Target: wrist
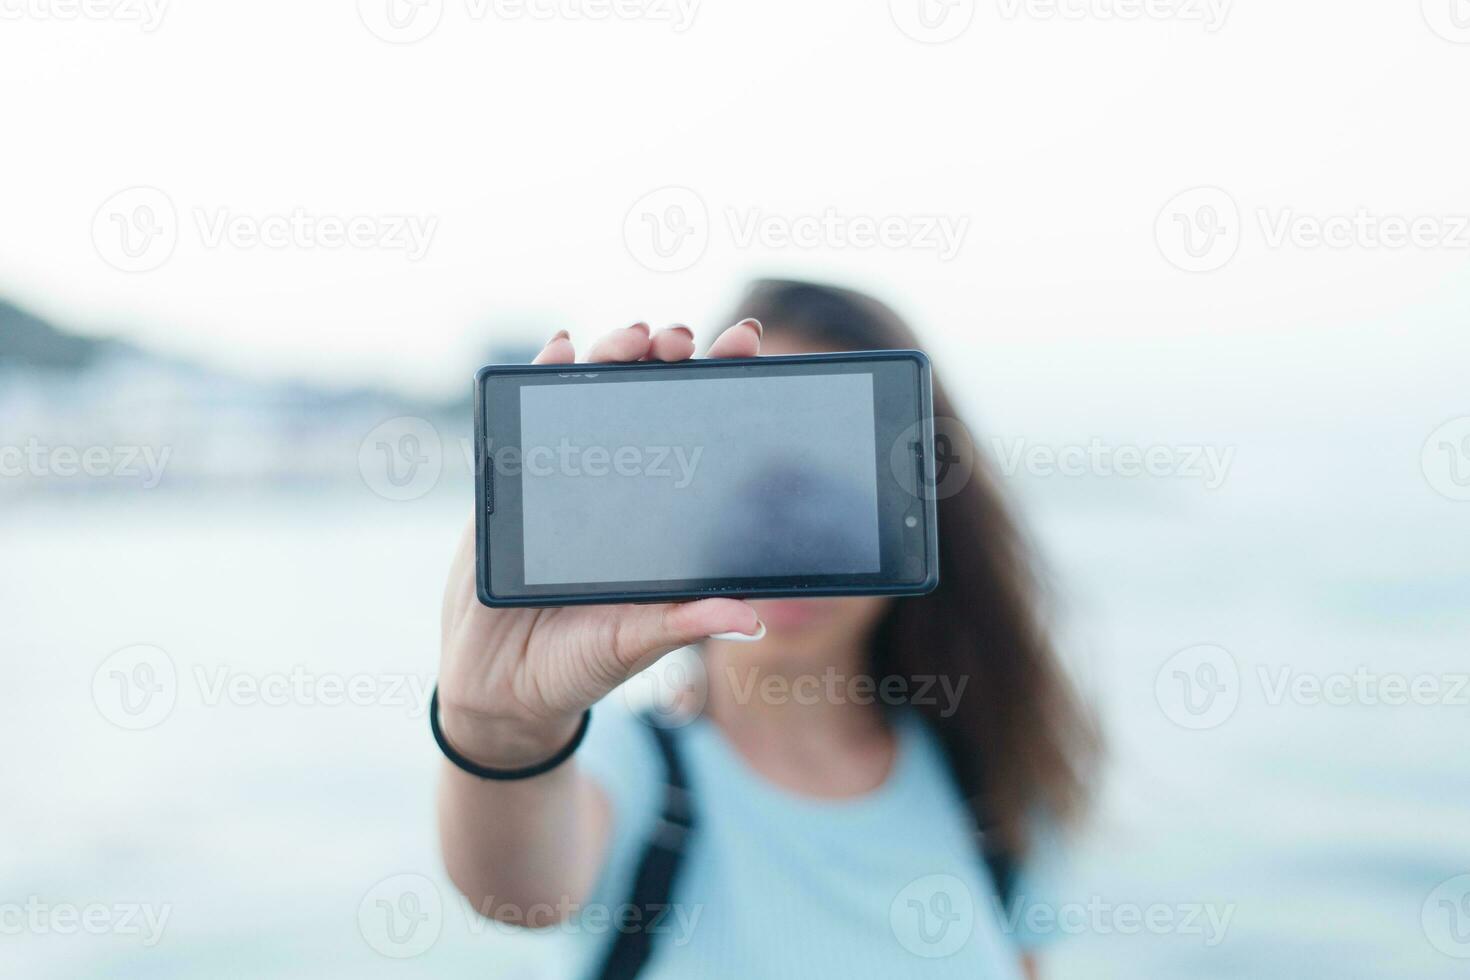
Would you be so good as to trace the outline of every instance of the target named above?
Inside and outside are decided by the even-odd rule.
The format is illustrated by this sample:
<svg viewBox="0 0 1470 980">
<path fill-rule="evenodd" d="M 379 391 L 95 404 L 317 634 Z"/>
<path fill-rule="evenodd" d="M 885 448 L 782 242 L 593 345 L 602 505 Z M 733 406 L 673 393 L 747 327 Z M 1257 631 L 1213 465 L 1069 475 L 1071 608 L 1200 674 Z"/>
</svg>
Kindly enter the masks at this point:
<svg viewBox="0 0 1470 980">
<path fill-rule="evenodd" d="M 441 702 L 439 706 L 439 723 L 445 737 L 455 751 L 482 767 L 510 770 L 536 765 L 557 754 L 575 737 L 582 722 L 582 714 L 546 719 L 518 719 L 490 716 Z"/>
</svg>

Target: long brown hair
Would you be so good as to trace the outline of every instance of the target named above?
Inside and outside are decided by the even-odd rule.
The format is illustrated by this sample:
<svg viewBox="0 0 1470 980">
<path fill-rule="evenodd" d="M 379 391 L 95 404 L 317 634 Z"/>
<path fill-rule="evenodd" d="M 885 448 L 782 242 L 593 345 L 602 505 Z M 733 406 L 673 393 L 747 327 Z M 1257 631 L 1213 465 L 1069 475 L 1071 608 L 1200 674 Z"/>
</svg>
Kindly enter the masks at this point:
<svg viewBox="0 0 1470 980">
<path fill-rule="evenodd" d="M 937 705 L 917 705 L 940 738 L 958 786 L 979 821 L 1011 855 L 1024 856 L 1038 819 L 1062 824 L 1079 815 L 1087 799 L 1098 747 L 1097 728 L 1062 670 L 1041 619 L 1039 582 L 1032 557 L 987 462 L 970 446 L 953 446 L 953 450 L 974 460 L 970 478 L 957 490 L 939 485 L 940 586 L 928 596 L 895 600 L 874 631 L 870 665 L 875 676 L 968 678 L 965 695 L 947 718 Z M 832 350 L 919 349 L 916 335 L 894 311 L 876 299 L 851 290 L 797 281 L 761 280 L 752 284 L 736 308 L 737 315 L 756 317 L 774 334 L 794 334 L 817 346 Z M 935 420 L 958 419 L 937 377 L 934 386 Z"/>
</svg>

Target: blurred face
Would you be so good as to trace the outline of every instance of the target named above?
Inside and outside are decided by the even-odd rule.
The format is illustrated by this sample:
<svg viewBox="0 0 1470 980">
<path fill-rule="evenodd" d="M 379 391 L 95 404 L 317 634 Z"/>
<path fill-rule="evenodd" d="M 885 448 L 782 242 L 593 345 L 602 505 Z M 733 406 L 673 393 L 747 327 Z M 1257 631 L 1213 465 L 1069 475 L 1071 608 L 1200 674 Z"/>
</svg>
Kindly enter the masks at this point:
<svg viewBox="0 0 1470 980">
<path fill-rule="evenodd" d="M 861 651 L 871 630 L 887 609 L 890 600 L 884 597 L 855 596 L 831 598 L 752 600 L 767 629 L 769 646 L 793 661 L 827 660 L 833 651 Z M 825 352 L 831 349 L 813 345 L 768 323 L 761 345 L 761 354 L 775 355 Z"/>
<path fill-rule="evenodd" d="M 889 600 L 883 597 L 856 596 L 829 598 L 752 600 L 751 604 L 767 627 L 766 647 L 790 663 L 807 667 L 830 662 L 834 652 L 845 654 L 864 651 L 868 635 L 886 610 Z"/>
</svg>

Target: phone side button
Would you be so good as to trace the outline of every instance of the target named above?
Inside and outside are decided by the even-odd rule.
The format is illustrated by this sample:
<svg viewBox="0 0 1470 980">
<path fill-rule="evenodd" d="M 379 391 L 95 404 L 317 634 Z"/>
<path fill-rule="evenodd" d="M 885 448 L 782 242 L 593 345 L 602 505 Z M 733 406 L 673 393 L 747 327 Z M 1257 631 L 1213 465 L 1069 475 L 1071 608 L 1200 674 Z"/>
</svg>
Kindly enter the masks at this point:
<svg viewBox="0 0 1470 980">
<path fill-rule="evenodd" d="M 492 516 L 495 510 L 495 494 L 493 458 L 487 453 L 484 458 L 482 465 L 482 483 L 484 491 L 485 513 Z"/>
</svg>

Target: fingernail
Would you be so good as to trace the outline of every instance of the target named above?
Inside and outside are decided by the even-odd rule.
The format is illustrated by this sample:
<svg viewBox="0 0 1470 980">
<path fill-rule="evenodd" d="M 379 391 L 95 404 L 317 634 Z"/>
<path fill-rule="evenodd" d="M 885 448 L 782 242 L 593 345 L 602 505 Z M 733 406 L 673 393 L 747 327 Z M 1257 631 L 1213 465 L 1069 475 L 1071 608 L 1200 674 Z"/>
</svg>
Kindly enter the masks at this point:
<svg viewBox="0 0 1470 980">
<path fill-rule="evenodd" d="M 559 340 L 570 339 L 569 332 L 564 329 L 556 332 L 547 342 L 547 346 Z"/>
<path fill-rule="evenodd" d="M 757 630 L 753 635 L 739 632 L 727 632 L 712 634 L 708 638 L 736 642 L 756 642 L 764 638 L 766 634 L 766 627 L 762 620 L 757 619 Z"/>
<path fill-rule="evenodd" d="M 746 318 L 740 322 L 737 326 L 744 326 L 748 325 L 754 329 L 758 337 L 763 337 L 763 326 L 760 321 L 754 318 Z"/>
<path fill-rule="evenodd" d="M 667 329 L 682 333 L 692 340 L 694 339 L 694 332 L 688 327 L 681 324 L 674 324 Z"/>
<path fill-rule="evenodd" d="M 648 324 L 640 321 L 631 325 L 628 329 L 637 330 L 641 331 L 646 336 L 650 334 L 650 328 Z"/>
</svg>

